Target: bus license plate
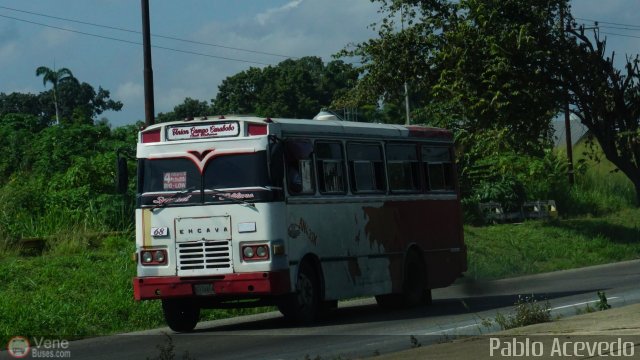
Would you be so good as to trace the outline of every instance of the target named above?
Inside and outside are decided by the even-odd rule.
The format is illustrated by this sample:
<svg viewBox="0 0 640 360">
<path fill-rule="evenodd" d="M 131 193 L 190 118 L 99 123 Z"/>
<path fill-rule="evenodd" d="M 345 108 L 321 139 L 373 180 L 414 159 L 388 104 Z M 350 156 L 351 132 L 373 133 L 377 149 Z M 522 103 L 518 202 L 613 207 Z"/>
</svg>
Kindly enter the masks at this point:
<svg viewBox="0 0 640 360">
<path fill-rule="evenodd" d="M 213 288 L 213 284 L 195 284 L 194 287 L 194 291 L 196 295 L 201 295 L 199 296 L 208 295 L 214 295 L 215 293 Z"/>
</svg>

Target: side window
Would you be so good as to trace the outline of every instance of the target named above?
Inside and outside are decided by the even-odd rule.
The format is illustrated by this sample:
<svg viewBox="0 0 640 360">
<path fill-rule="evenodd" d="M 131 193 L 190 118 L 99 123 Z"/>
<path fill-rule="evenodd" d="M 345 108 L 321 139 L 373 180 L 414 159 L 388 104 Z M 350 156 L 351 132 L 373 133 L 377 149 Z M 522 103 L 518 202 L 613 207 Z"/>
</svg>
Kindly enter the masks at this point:
<svg viewBox="0 0 640 360">
<path fill-rule="evenodd" d="M 315 188 L 312 163 L 313 146 L 310 140 L 304 139 L 290 139 L 285 142 L 285 157 L 288 189 L 290 194 L 296 195 L 303 194 L 311 194 L 315 193 Z"/>
<path fill-rule="evenodd" d="M 422 159 L 427 182 L 427 190 L 430 191 L 455 190 L 455 186 L 453 182 L 453 168 L 451 160 L 451 156 L 449 148 L 445 147 L 422 147 Z"/>
<path fill-rule="evenodd" d="M 351 178 L 352 191 L 355 193 L 382 192 L 386 191 L 386 185 L 382 147 L 378 144 L 349 143 L 347 146 L 347 154 Z"/>
<path fill-rule="evenodd" d="M 344 162 L 343 158 L 342 145 L 336 142 L 316 142 L 315 153 L 318 177 L 318 183 L 319 191 L 326 194 L 345 193 L 346 189 L 344 175 Z"/>
<path fill-rule="evenodd" d="M 408 144 L 388 144 L 386 148 L 387 162 L 387 168 L 389 180 L 389 185 L 392 192 L 415 192 L 419 191 L 421 187 L 420 178 L 420 173 L 417 146 Z"/>
</svg>

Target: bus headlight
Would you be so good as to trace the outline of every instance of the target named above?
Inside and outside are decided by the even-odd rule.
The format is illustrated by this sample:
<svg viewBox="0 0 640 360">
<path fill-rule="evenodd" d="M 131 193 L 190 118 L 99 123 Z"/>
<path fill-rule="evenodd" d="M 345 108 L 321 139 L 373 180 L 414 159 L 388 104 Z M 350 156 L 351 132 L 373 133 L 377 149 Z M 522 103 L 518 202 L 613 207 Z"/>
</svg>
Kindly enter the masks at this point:
<svg viewBox="0 0 640 360">
<path fill-rule="evenodd" d="M 166 258 L 165 253 L 165 252 L 161 250 L 158 250 L 154 252 L 154 261 L 158 263 L 164 263 Z"/>
<path fill-rule="evenodd" d="M 166 265 L 167 261 L 167 251 L 164 249 L 158 249 L 154 250 L 142 250 L 140 253 L 141 264 L 146 266 L 151 265 Z"/>
<path fill-rule="evenodd" d="M 269 249 L 269 245 L 265 244 L 253 244 L 249 245 L 242 245 L 242 255 L 243 261 L 260 261 L 269 260 L 270 256 Z"/>
<path fill-rule="evenodd" d="M 254 250 L 252 246 L 245 246 L 243 249 L 243 254 L 245 259 L 250 258 L 248 259 L 253 258 L 254 254 Z"/>
<path fill-rule="evenodd" d="M 263 258 L 268 255 L 267 247 L 265 246 L 258 246 L 256 249 L 256 255 L 261 258 Z"/>
</svg>

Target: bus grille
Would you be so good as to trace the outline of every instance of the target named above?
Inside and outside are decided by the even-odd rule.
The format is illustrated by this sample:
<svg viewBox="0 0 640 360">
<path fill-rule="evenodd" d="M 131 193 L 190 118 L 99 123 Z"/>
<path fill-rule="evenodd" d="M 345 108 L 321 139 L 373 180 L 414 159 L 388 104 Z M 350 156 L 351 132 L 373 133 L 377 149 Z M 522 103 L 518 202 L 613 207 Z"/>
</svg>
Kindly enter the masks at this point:
<svg viewBox="0 0 640 360">
<path fill-rule="evenodd" d="M 224 240 L 220 241 L 202 241 L 196 242 L 178 243 L 177 253 L 178 259 L 178 271 L 187 270 L 200 270 L 213 269 L 213 272 L 228 272 L 232 266 L 230 241 Z"/>
</svg>

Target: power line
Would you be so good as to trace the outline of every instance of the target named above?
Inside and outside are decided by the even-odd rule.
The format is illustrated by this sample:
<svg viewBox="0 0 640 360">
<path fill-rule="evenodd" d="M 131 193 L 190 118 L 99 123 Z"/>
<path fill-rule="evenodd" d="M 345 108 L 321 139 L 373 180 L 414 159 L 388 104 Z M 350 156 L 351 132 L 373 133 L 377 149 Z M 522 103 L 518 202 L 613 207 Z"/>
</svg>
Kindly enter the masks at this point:
<svg viewBox="0 0 640 360">
<path fill-rule="evenodd" d="M 640 25 L 627 24 L 621 23 L 609 22 L 596 20 L 592 19 L 576 17 L 577 20 L 589 21 L 600 24 L 606 24 L 620 26 L 621 26 L 640 29 Z"/>
<path fill-rule="evenodd" d="M 614 33 L 604 32 L 600 32 L 603 34 L 607 35 L 618 36 L 634 38 L 640 38 L 640 36 L 629 35 L 623 34 Z"/>
<path fill-rule="evenodd" d="M 6 18 L 18 21 L 41 26 L 55 29 L 88 36 L 114 41 L 136 45 L 142 45 L 142 43 L 128 40 L 111 37 L 75 30 L 60 27 L 41 23 L 0 14 L 0 17 Z M 218 59 L 262 65 L 270 65 L 272 64 L 248 60 L 220 56 L 186 50 L 177 49 L 173 48 L 155 45 L 151 45 L 154 48 L 188 54 L 201 56 Z"/>
<path fill-rule="evenodd" d="M 620 26 L 606 26 L 599 25 L 600 28 L 607 29 L 621 30 L 632 31 L 640 31 L 640 28 L 618 27 Z"/>
<path fill-rule="evenodd" d="M 248 49 L 239 48 L 216 44 L 185 39 L 171 36 L 155 34 L 150 34 L 154 37 L 177 41 L 195 44 L 226 49 L 245 52 L 264 55 L 286 58 L 298 59 L 297 57 Z M 86 25 L 120 31 L 130 33 L 141 34 L 141 32 L 139 31 L 123 28 L 107 25 L 93 23 L 74 19 L 66 18 L 29 11 L 12 8 L 4 6 L 0 6 L 1 9 L 24 13 L 42 17 L 65 21 Z"/>
</svg>

